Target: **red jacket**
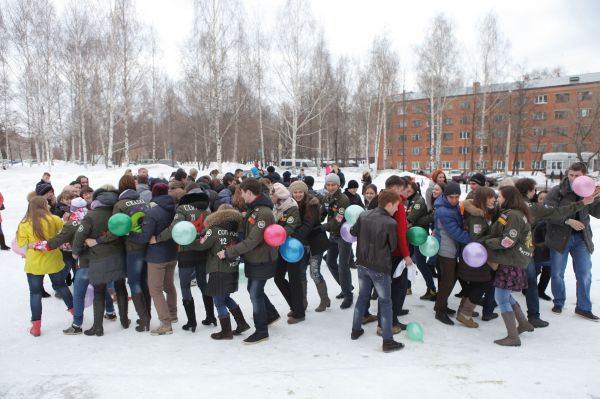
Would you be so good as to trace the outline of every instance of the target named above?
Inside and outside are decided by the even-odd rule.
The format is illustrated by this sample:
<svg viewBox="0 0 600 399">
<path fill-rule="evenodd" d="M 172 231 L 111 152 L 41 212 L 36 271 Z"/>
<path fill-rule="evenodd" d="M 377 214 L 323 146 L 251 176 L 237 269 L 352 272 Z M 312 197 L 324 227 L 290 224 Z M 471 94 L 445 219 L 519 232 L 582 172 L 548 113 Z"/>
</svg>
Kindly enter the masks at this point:
<svg viewBox="0 0 600 399">
<path fill-rule="evenodd" d="M 410 256 L 409 246 L 408 242 L 407 237 L 408 224 L 404 207 L 404 202 L 406 199 L 400 195 L 401 200 L 398 206 L 397 212 L 395 213 L 394 217 L 397 223 L 397 233 L 398 237 L 396 249 L 392 253 L 393 256 L 398 256 L 405 257 Z"/>
</svg>

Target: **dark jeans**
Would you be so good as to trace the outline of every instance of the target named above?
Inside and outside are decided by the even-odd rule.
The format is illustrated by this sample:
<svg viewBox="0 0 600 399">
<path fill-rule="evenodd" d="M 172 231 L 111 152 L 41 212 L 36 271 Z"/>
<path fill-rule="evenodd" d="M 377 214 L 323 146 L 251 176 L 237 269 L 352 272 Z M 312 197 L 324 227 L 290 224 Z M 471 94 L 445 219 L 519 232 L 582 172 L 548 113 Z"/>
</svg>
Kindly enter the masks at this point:
<svg viewBox="0 0 600 399">
<path fill-rule="evenodd" d="M 196 278 L 198 288 L 199 288 L 203 295 L 207 285 L 207 280 L 206 265 L 205 261 L 197 263 L 195 267 L 179 267 L 179 272 L 180 286 L 183 300 L 189 300 L 193 299 L 191 289 L 191 281 Z"/>
<path fill-rule="evenodd" d="M 260 280 L 249 278 L 248 279 L 247 289 L 249 293 L 253 308 L 253 316 L 255 327 L 257 333 L 264 333 L 268 334 L 268 320 L 279 314 L 264 292 L 264 288 L 267 280 Z"/>
<path fill-rule="evenodd" d="M 473 282 L 465 281 L 463 287 L 463 297 L 467 297 L 472 304 L 478 304 L 481 300 L 484 294 L 488 289 L 492 282 Z"/>
<path fill-rule="evenodd" d="M 359 284 L 359 295 L 354 309 L 352 330 L 360 330 L 362 324 L 362 320 L 369 302 L 372 289 L 374 287 L 378 295 L 380 322 L 382 330 L 383 340 L 392 339 L 392 320 L 393 316 L 392 311 L 391 288 L 391 276 L 387 273 L 376 272 L 363 266 L 357 265 Z"/>
<path fill-rule="evenodd" d="M 434 308 L 435 312 L 445 312 L 448 306 L 448 299 L 453 289 L 456 282 L 456 273 L 457 263 L 456 258 L 450 258 L 439 256 L 438 257 L 441 275 L 438 278 L 438 290 L 436 302 Z"/>
<path fill-rule="evenodd" d="M 289 263 L 280 257 L 278 261 L 278 266 L 275 274 L 274 281 L 276 285 L 284 297 L 294 315 L 293 316 L 297 318 L 305 317 L 303 294 L 303 281 L 302 277 L 304 274 L 304 281 L 306 281 L 306 257 L 295 263 Z M 285 278 L 286 272 L 289 276 L 289 283 Z"/>
<path fill-rule="evenodd" d="M 148 290 L 147 277 L 147 266 L 144 259 L 145 257 L 145 252 L 127 252 L 126 258 L 127 274 L 127 280 L 132 295 L 142 293 L 143 289 Z"/>
<path fill-rule="evenodd" d="M 402 311 L 406 296 L 407 290 L 409 286 L 409 281 L 407 275 L 407 269 L 405 268 L 400 276 L 396 278 L 391 278 L 391 296 L 393 312 L 393 317 L 395 318 L 399 317 L 400 312 Z M 403 259 L 403 257 L 399 256 L 392 256 L 392 267 L 391 276 L 392 276 L 396 268 Z"/>
<path fill-rule="evenodd" d="M 83 322 L 85 299 L 89 283 L 88 274 L 89 269 L 87 268 L 80 268 L 76 273 L 74 282 L 73 303 L 74 310 L 73 323 L 80 328 Z M 107 313 L 114 313 L 114 305 L 111 297 L 106 290 L 105 297 L 105 308 Z"/>
<path fill-rule="evenodd" d="M 27 273 L 27 277 L 30 293 L 31 320 L 34 321 L 41 320 L 42 312 L 42 303 L 43 281 L 44 275 L 36 275 Z M 56 273 L 49 274 L 53 289 L 61 294 L 63 300 L 68 309 L 73 308 L 73 297 L 65 282 L 65 275 L 62 270 Z"/>
<path fill-rule="evenodd" d="M 427 257 L 421 253 L 418 246 L 414 246 L 413 255 L 412 257 L 419 271 L 423 277 L 426 283 L 427 288 L 433 291 L 436 291 L 436 288 L 431 271 L 427 263 Z"/>
<path fill-rule="evenodd" d="M 539 308 L 539 299 L 537 281 L 537 276 L 538 272 L 535 263 L 533 259 L 531 259 L 528 265 L 527 271 L 528 281 L 528 286 L 525 291 L 527 308 L 527 314 L 528 318 L 532 318 L 536 319 L 540 317 Z"/>
<path fill-rule="evenodd" d="M 340 286 L 344 297 L 351 297 L 353 288 L 349 262 L 352 248 L 351 244 L 346 242 L 340 237 L 330 236 L 330 245 L 327 252 L 326 263 L 331 273 Z M 338 254 L 339 256 L 339 263 L 338 260 Z"/>
<path fill-rule="evenodd" d="M 217 310 L 218 317 L 221 318 L 227 317 L 229 315 L 229 311 L 238 307 L 238 304 L 231 298 L 229 294 L 221 296 L 214 296 L 213 299 L 214 304 Z"/>
</svg>

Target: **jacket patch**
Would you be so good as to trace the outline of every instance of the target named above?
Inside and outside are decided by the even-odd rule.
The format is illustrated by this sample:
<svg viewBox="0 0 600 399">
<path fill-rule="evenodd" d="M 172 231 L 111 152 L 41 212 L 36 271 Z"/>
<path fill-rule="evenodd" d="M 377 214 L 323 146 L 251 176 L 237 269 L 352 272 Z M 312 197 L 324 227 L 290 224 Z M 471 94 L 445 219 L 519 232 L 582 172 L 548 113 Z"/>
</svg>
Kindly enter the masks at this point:
<svg viewBox="0 0 600 399">
<path fill-rule="evenodd" d="M 294 223 L 295 219 L 293 216 L 289 216 L 287 219 L 287 223 L 291 224 Z"/>
<path fill-rule="evenodd" d="M 342 214 L 338 214 L 335 218 L 336 222 L 341 223 L 343 220 L 343 216 Z"/>
<path fill-rule="evenodd" d="M 205 237 L 210 237 L 212 234 L 212 230 L 210 229 L 208 229 L 205 234 Z"/>
<path fill-rule="evenodd" d="M 262 220 L 257 223 L 258 228 L 262 229 L 264 228 L 266 224 L 264 220 L 263 222 Z"/>
<path fill-rule="evenodd" d="M 81 224 L 77 230 L 79 232 L 83 232 L 84 228 L 83 224 L 82 226 Z"/>
<path fill-rule="evenodd" d="M 253 217 L 249 217 L 251 218 L 248 218 L 248 222 L 253 225 L 256 223 L 255 219 Z"/>
<path fill-rule="evenodd" d="M 414 205 L 414 209 L 417 210 L 419 210 L 421 207 L 421 205 L 417 203 L 417 204 Z"/>
<path fill-rule="evenodd" d="M 482 231 L 482 225 L 480 224 L 474 224 L 473 226 L 473 230 L 475 234 L 480 234 Z"/>
<path fill-rule="evenodd" d="M 501 242 L 502 247 L 507 248 L 509 248 L 514 245 L 515 241 L 507 237 L 505 237 Z"/>
<path fill-rule="evenodd" d="M 498 222 L 499 222 L 503 225 L 507 225 L 507 223 L 506 219 L 501 216 L 501 217 L 498 218 Z"/>
<path fill-rule="evenodd" d="M 509 236 L 512 238 L 516 238 L 518 234 L 517 230 L 515 229 L 510 229 L 509 232 Z"/>
</svg>

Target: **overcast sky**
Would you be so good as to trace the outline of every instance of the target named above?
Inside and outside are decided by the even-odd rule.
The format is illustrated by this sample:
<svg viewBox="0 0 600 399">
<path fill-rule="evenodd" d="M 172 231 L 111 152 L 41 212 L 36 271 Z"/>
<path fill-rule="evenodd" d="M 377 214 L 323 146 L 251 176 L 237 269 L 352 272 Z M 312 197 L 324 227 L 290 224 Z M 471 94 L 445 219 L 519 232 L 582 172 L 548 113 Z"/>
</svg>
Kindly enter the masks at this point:
<svg viewBox="0 0 600 399">
<path fill-rule="evenodd" d="M 318 22 L 324 29 L 330 52 L 336 57 L 345 56 L 357 59 L 366 59 L 373 38 L 386 31 L 400 57 L 402 66 L 406 73 L 406 91 L 415 90 L 414 76 L 415 65 L 414 48 L 422 41 L 431 20 L 437 13 L 443 12 L 452 20 L 459 44 L 464 50 L 462 57 L 467 82 L 473 78 L 474 67 L 470 61 L 476 58 L 477 24 L 489 10 L 494 10 L 499 18 L 501 29 L 511 43 L 510 52 L 513 65 L 523 65 L 528 69 L 561 66 L 568 75 L 590 72 L 600 72 L 600 0 L 548 0 L 542 1 L 512 0 L 494 1 L 490 0 L 468 1 L 446 0 L 424 1 L 376 0 L 311 0 L 313 14 Z M 192 0 L 140 0 L 137 4 L 142 20 L 155 27 L 158 32 L 164 57 L 163 66 L 174 79 L 180 76 L 180 46 L 189 34 L 192 21 Z M 248 14 L 253 15 L 259 8 L 265 27 L 272 25 L 278 9 L 285 4 L 285 0 L 241 0 Z M 513 80 L 516 72 L 514 68 L 506 79 Z"/>
</svg>

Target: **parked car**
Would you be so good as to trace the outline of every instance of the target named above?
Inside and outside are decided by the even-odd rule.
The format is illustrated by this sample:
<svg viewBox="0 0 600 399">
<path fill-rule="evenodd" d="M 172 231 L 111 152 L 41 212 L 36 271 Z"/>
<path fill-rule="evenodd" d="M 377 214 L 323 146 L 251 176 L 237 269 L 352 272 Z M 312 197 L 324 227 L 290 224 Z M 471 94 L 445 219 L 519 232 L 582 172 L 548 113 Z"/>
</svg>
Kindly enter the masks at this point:
<svg viewBox="0 0 600 399">
<path fill-rule="evenodd" d="M 472 175 L 478 172 L 474 172 L 468 171 L 466 172 L 462 172 L 461 174 L 452 176 L 452 181 L 462 184 L 467 184 L 469 181 Z M 495 175 L 497 174 L 489 174 L 491 175 L 486 175 L 486 186 L 494 186 L 502 179 L 498 179 L 497 175 L 496 177 Z M 484 172 L 479 172 L 482 173 Z"/>
</svg>

